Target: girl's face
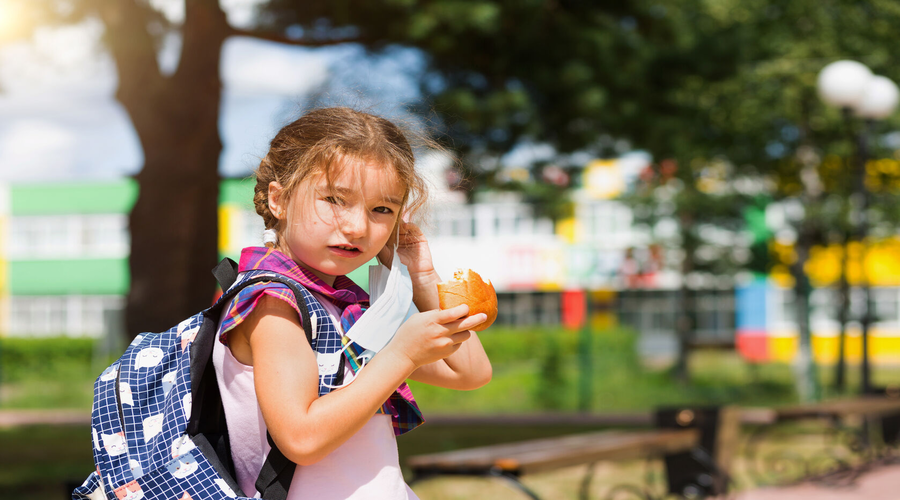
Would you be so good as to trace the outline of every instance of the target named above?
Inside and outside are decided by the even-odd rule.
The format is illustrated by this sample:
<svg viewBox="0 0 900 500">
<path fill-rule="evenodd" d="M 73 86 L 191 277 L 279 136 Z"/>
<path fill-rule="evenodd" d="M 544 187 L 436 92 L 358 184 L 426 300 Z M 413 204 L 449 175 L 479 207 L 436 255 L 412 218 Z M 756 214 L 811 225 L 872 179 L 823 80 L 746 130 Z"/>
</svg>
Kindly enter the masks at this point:
<svg viewBox="0 0 900 500">
<path fill-rule="evenodd" d="M 298 186 L 288 203 L 280 199 L 281 186 L 276 181 L 269 184 L 270 207 L 283 228 L 279 236 L 278 249 L 332 286 L 336 276 L 347 274 L 370 261 L 387 243 L 396 225 L 403 201 L 405 190 L 392 168 L 360 160 L 347 158 L 342 169 L 335 172 L 331 187 L 323 174 L 311 175 Z"/>
</svg>

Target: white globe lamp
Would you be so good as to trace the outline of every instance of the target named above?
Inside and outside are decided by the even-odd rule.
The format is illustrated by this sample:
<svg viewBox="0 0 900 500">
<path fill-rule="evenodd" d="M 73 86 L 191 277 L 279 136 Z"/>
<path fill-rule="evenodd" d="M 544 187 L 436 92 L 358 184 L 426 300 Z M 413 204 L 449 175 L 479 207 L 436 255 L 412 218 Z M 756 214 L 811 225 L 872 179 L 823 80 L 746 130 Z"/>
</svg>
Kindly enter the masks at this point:
<svg viewBox="0 0 900 500">
<path fill-rule="evenodd" d="M 828 65 L 818 74 L 817 87 L 821 99 L 830 105 L 841 108 L 855 108 L 862 98 L 866 88 L 873 76 L 869 68 L 859 62 L 848 60 L 841 60 Z"/>
<path fill-rule="evenodd" d="M 863 118 L 869 119 L 880 120 L 886 118 L 892 114 L 896 107 L 900 98 L 900 93 L 896 84 L 886 77 L 882 76 L 874 76 L 869 81 L 864 90 L 862 98 L 857 103 L 854 108 L 857 115 Z"/>
</svg>

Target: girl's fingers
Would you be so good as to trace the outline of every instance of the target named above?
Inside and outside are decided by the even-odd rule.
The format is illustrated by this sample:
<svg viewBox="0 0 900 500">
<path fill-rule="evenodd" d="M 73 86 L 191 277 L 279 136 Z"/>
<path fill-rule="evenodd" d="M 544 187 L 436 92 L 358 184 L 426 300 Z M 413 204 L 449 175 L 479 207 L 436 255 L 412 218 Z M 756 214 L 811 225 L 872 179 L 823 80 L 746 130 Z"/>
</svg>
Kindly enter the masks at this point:
<svg viewBox="0 0 900 500">
<path fill-rule="evenodd" d="M 468 317 L 469 308 L 465 303 L 452 308 L 438 311 L 436 322 L 444 327 L 449 332 L 457 332 L 463 330 L 469 330 L 473 328 L 487 320 L 487 315 L 484 313 L 479 313 Z"/>
<path fill-rule="evenodd" d="M 461 319 L 468 315 L 468 311 L 469 309 L 467 304 L 460 304 L 460 305 L 447 309 L 437 311 L 437 315 L 435 321 L 439 324 L 449 326 L 448 323 Z"/>
<path fill-rule="evenodd" d="M 459 332 L 471 330 L 473 328 L 486 320 L 486 315 L 480 313 L 476 315 L 442 325 L 446 330 L 447 333 L 452 334 Z"/>
<path fill-rule="evenodd" d="M 412 246 L 419 243 L 424 240 L 424 236 L 420 228 L 414 224 L 401 221 L 399 231 L 399 244 L 401 247 Z"/>
<path fill-rule="evenodd" d="M 454 345 L 458 347 L 461 343 L 467 340 L 471 337 L 472 333 L 470 330 L 465 330 L 458 332 L 449 336 Z"/>
<path fill-rule="evenodd" d="M 392 262 L 393 252 L 393 248 L 389 241 L 382 249 L 377 255 L 378 260 L 381 264 L 389 267 Z"/>
<path fill-rule="evenodd" d="M 487 320 L 487 315 L 484 313 L 479 313 L 465 318 L 459 325 L 461 329 L 469 330 L 482 323 Z"/>
</svg>

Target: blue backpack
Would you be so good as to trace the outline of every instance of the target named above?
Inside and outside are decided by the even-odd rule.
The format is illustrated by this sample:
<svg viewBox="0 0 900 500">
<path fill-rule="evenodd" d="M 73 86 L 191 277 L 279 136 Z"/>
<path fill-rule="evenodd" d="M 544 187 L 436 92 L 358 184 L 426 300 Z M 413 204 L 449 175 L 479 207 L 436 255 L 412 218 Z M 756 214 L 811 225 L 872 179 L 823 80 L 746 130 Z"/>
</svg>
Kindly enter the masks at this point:
<svg viewBox="0 0 900 500">
<path fill-rule="evenodd" d="M 235 479 L 225 418 L 211 355 L 222 310 L 243 287 L 262 282 L 279 282 L 291 288 L 300 311 L 306 336 L 314 350 L 321 353 L 334 352 L 340 348 L 340 334 L 330 321 L 310 321 L 310 311 L 314 318 L 327 318 L 327 312 L 306 288 L 286 276 L 268 271 L 250 271 L 237 282 L 237 265 L 226 258 L 213 271 L 224 292 L 214 305 L 162 333 L 147 333 L 137 336 L 121 357 L 104 371 L 95 382 L 91 424 L 95 471 L 73 493 L 73 500 L 210 500 L 245 497 Z M 286 498 L 295 467 L 278 449 L 269 436 L 271 448 L 255 485 L 264 500 L 282 500 Z M 339 386 L 340 380 L 333 378 L 322 382 Z M 336 377 L 344 374 L 341 368 Z"/>
</svg>

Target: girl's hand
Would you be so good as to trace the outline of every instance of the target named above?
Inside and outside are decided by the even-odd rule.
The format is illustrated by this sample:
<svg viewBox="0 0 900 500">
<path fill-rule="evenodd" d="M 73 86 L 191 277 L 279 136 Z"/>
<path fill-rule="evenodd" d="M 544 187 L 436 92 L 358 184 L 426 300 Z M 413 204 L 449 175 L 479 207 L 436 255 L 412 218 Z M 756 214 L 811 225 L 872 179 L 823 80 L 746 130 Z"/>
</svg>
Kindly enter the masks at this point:
<svg viewBox="0 0 900 500">
<path fill-rule="evenodd" d="M 398 255 L 401 262 L 408 267 L 413 287 L 413 301 L 420 312 L 439 308 L 439 299 L 436 286 L 441 280 L 434 268 L 431 254 L 427 240 L 419 227 L 414 224 L 401 221 L 399 223 L 399 234 Z M 378 255 L 379 260 L 389 267 L 392 260 L 393 247 L 397 237 L 395 236 L 389 241 Z"/>
<path fill-rule="evenodd" d="M 416 368 L 441 360 L 451 355 L 458 350 L 463 342 L 470 338 L 471 334 L 470 329 L 486 320 L 486 315 L 482 313 L 468 317 L 468 306 L 464 304 L 447 310 L 431 310 L 411 316 L 398 330 L 396 334 L 386 348 L 394 351 L 396 355 L 402 355 L 411 361 L 412 365 Z"/>
<path fill-rule="evenodd" d="M 401 262 L 406 265 L 414 282 L 418 276 L 423 276 L 434 273 L 432 258 L 428 242 L 420 228 L 417 225 L 400 220 L 399 225 L 399 233 L 398 254 Z M 392 261 L 393 247 L 397 240 L 398 236 L 392 236 L 378 255 L 380 261 L 389 268 Z"/>
</svg>

